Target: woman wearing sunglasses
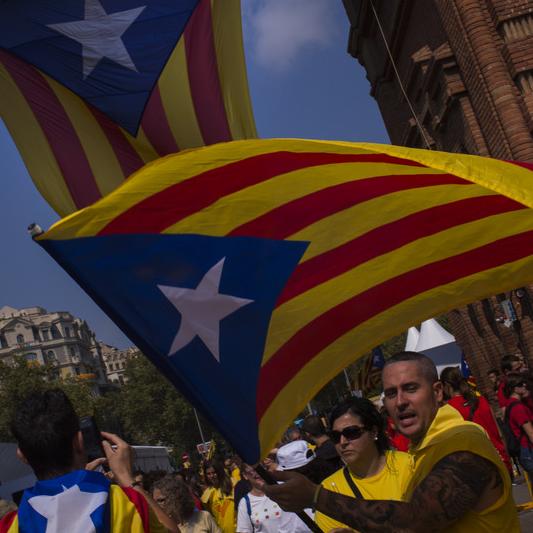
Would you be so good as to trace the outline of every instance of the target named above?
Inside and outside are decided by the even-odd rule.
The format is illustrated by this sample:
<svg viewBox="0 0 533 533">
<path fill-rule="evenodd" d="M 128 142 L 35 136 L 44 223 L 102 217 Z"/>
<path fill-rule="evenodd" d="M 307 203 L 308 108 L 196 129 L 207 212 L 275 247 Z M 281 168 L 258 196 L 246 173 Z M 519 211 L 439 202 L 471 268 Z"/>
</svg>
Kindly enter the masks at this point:
<svg viewBox="0 0 533 533">
<path fill-rule="evenodd" d="M 409 454 L 389 449 L 389 444 L 385 431 L 384 420 L 374 405 L 368 399 L 352 398 L 334 408 L 330 416 L 330 424 L 331 430 L 328 434 L 335 445 L 338 453 L 346 466 L 324 480 L 321 485 L 329 490 L 353 497 L 371 500 L 400 500 L 411 473 Z M 317 511 L 314 518 L 317 524 L 324 532 L 337 528 L 347 528 L 347 526 Z"/>
</svg>

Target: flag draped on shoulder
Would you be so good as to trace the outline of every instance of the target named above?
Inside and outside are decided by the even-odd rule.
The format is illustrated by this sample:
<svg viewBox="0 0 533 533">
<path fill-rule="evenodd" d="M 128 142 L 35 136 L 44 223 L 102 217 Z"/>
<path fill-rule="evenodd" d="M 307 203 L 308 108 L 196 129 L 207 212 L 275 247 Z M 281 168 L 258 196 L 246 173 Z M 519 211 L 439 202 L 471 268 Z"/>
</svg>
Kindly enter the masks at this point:
<svg viewBox="0 0 533 533">
<path fill-rule="evenodd" d="M 54 209 L 63 216 L 92 203 L 113 190 L 132 173 L 148 162 L 167 154 L 214 143 L 255 137 L 255 128 L 248 91 L 244 58 L 239 0 L 47 0 L 8 0 L 0 3 L 0 115 L 5 122 L 38 189 Z"/>
<path fill-rule="evenodd" d="M 79 470 L 54 478 L 40 481 L 33 487 L 24 491 L 18 511 L 0 520 L 0 533 L 63 533 L 69 531 L 79 531 L 101 533 L 158 533 L 164 530 L 152 512 L 143 496 L 133 489 L 110 484 L 103 474 L 84 470 Z"/>
<path fill-rule="evenodd" d="M 145 167 L 109 196 L 58 223 L 36 240 L 62 265 L 157 366 L 213 422 L 247 462 L 253 463 L 269 451 L 290 421 L 324 385 L 350 363 L 410 325 L 476 299 L 533 281 L 533 173 L 531 167 L 473 156 L 434 152 L 383 145 L 301 140 L 251 140 L 220 144 L 163 158 Z"/>
</svg>

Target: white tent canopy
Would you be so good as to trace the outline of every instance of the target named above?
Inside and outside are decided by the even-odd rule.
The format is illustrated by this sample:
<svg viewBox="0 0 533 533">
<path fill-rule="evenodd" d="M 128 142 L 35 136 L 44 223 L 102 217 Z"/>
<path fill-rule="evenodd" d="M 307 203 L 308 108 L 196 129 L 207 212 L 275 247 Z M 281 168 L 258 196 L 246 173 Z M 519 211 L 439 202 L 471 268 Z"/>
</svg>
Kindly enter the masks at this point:
<svg viewBox="0 0 533 533">
<path fill-rule="evenodd" d="M 405 348 L 406 351 L 414 351 L 425 354 L 433 360 L 437 368 L 439 375 L 443 368 L 450 366 L 461 367 L 462 352 L 455 341 L 455 337 L 440 325 L 434 318 L 422 322 L 420 329 L 420 333 L 415 326 L 408 329 L 407 340 Z"/>
<path fill-rule="evenodd" d="M 417 328 L 415 327 L 410 327 L 407 333 L 407 337 L 405 346 L 404 350 L 407 351 L 416 351 L 416 349 L 420 334 Z"/>
<path fill-rule="evenodd" d="M 435 319 L 432 318 L 423 322 L 420 329 L 420 333 L 415 351 L 421 352 L 446 344 L 455 342 L 455 337 L 443 328 Z"/>
</svg>

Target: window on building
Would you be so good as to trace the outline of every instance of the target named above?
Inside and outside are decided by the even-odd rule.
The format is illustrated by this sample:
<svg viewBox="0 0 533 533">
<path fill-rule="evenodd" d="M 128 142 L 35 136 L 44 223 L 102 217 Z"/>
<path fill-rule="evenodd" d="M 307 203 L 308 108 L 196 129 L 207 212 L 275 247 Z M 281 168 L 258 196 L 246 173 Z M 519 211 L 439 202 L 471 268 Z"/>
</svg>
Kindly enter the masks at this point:
<svg viewBox="0 0 533 533">
<path fill-rule="evenodd" d="M 66 326 L 65 327 L 65 337 L 69 337 L 71 336 L 71 332 L 70 327 Z"/>
<path fill-rule="evenodd" d="M 80 375 L 80 369 L 79 367 L 75 367 L 75 371 L 76 375 Z"/>
<path fill-rule="evenodd" d="M 122 386 L 124 383 L 124 379 L 122 375 L 119 375 L 119 381 Z"/>
<path fill-rule="evenodd" d="M 24 336 L 22 334 L 18 334 L 20 335 L 17 335 L 16 340 L 17 338 L 17 343 L 19 344 L 23 344 L 24 342 Z"/>
<path fill-rule="evenodd" d="M 58 330 L 57 327 L 53 326 L 51 329 L 51 333 L 52 339 L 57 339 L 61 338 L 61 335 L 60 335 Z"/>
<path fill-rule="evenodd" d="M 44 341 L 50 340 L 49 339 L 49 330 L 47 329 L 43 329 L 42 332 L 42 337 Z"/>
<path fill-rule="evenodd" d="M 70 347 L 69 349 L 71 357 L 75 357 L 76 355 L 76 351 L 75 347 Z"/>
</svg>

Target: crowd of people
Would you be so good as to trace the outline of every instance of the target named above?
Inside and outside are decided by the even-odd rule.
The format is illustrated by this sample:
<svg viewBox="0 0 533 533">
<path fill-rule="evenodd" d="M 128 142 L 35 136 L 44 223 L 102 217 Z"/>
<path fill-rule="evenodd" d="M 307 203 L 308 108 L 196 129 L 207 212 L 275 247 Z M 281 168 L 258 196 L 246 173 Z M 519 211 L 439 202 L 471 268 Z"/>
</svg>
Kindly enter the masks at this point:
<svg viewBox="0 0 533 533">
<path fill-rule="evenodd" d="M 415 352 L 402 352 L 387 360 L 382 374 L 383 392 L 381 404 L 354 396 L 343 400 L 325 417 L 309 414 L 299 426 L 288 427 L 281 442 L 265 457 L 260 466 L 244 464 L 237 456 L 192 464 L 188 455 L 183 455 L 181 467 L 174 473 L 132 471 L 131 449 L 118 435 L 102 432 L 104 456 L 88 463 L 79 421 L 68 398 L 59 390 L 36 392 L 20 403 L 12 422 L 12 432 L 18 444 L 18 458 L 30 465 L 38 479 L 36 486 L 25 491 L 16 510 L 6 507 L 0 521 L 0 532 L 31 531 L 91 531 L 269 533 L 320 531 L 387 531 L 520 532 L 511 486 L 520 469 L 533 476 L 533 405 L 526 366 L 518 356 L 504 356 L 500 370 L 488 372 L 501 409 L 495 416 L 489 401 L 454 367 L 444 369 L 439 377 L 431 359 Z M 278 482 L 266 484 L 261 468 Z"/>
</svg>

